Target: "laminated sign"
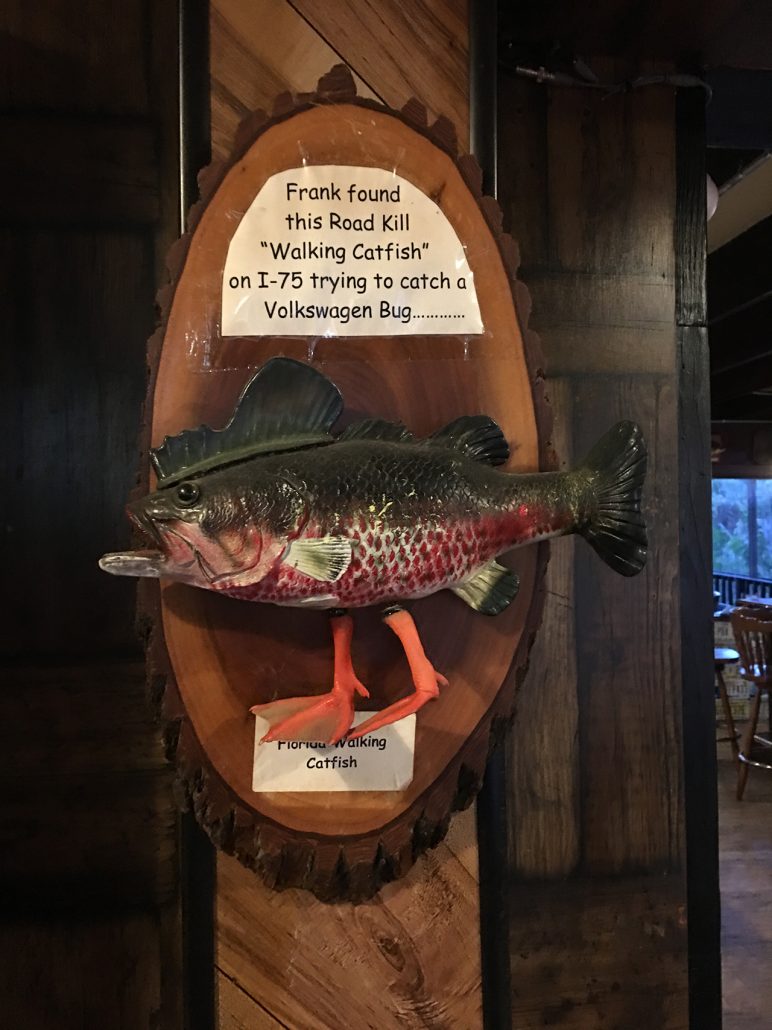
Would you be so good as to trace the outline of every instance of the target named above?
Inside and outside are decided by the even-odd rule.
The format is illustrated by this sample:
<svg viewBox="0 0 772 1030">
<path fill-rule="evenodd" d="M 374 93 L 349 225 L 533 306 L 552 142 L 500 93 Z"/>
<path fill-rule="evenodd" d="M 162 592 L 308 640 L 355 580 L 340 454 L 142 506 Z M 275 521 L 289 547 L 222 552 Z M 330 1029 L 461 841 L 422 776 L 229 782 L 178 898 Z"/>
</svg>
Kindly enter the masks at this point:
<svg viewBox="0 0 772 1030">
<path fill-rule="evenodd" d="M 389 336 L 415 334 L 482 333 L 482 326 L 473 277 L 462 244 L 442 209 L 407 179 L 388 169 L 338 165 L 305 165 L 273 174 L 260 190 L 243 217 L 229 247 L 223 277 L 222 303 L 223 335 Z"/>
</svg>

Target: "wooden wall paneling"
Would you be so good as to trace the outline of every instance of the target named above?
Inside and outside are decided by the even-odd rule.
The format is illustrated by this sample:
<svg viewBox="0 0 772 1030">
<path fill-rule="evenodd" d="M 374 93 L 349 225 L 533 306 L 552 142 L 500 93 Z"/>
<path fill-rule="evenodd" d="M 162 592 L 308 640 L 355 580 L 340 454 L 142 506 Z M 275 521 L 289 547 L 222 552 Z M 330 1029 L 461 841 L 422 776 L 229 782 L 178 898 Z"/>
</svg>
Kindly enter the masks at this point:
<svg viewBox="0 0 772 1030">
<path fill-rule="evenodd" d="M 562 1030 L 686 1030 L 690 1026 L 686 1009 L 684 957 L 685 918 L 682 885 L 677 878 L 640 877 L 609 878 L 600 877 L 529 883 L 527 889 L 515 891 L 512 904 L 511 944 L 513 967 L 513 1030 L 535 1030 L 554 1025 Z"/>
<path fill-rule="evenodd" d="M 137 911 L 100 915 L 83 912 L 80 920 L 51 916 L 37 921 L 4 919 L 0 927 L 0 952 L 3 956 L 0 978 L 4 1026 L 28 1030 L 65 1030 L 86 1028 L 120 1030 L 174 1027 L 173 1013 L 165 1002 L 162 980 L 165 956 L 159 947 L 160 932 L 158 912 Z"/>
<path fill-rule="evenodd" d="M 342 57 L 287 0 L 254 0 L 250 4 L 240 0 L 216 0 L 211 5 L 211 73 L 212 153 L 216 160 L 228 156 L 238 124 L 248 114 L 257 109 L 271 110 L 276 97 L 285 92 L 299 93 L 314 91 L 318 81 Z M 359 96 L 381 99 L 356 73 L 352 66 Z"/>
<path fill-rule="evenodd" d="M 468 13 L 466 0 L 435 0 L 406 4 L 399 0 L 340 0 L 333 4 L 319 4 L 309 0 L 290 0 L 291 4 L 380 98 L 387 105 L 398 109 L 412 96 L 419 98 L 434 118 L 443 115 L 454 123 L 462 151 L 466 151 L 469 137 Z"/>
<path fill-rule="evenodd" d="M 0 753 L 14 758 L 6 770 L 0 897 L 5 911 L 46 910 L 52 907 L 75 909 L 87 903 L 104 909 L 165 904 L 175 897 L 177 873 L 175 847 L 176 814 L 172 796 L 172 771 L 164 756 L 163 744 L 145 696 L 143 663 L 101 663 L 66 666 L 23 666 L 6 671 L 14 686 L 0 694 Z"/>
<path fill-rule="evenodd" d="M 673 228 L 675 221 L 675 121 L 673 91 L 658 89 L 604 99 L 582 90 L 550 90 L 501 74 L 499 193 L 514 235 L 521 241 L 522 275 L 534 297 L 531 323 L 542 337 L 560 455 L 575 464 L 606 428 L 621 417 L 640 421 L 650 449 L 650 470 L 644 501 L 652 546 L 646 572 L 629 582 L 614 576 L 580 540 L 571 556 L 562 540 L 553 546 L 544 623 L 522 692 L 510 748 L 513 868 L 511 937 L 514 1025 L 523 1028 L 554 1022 L 580 1030 L 606 1025 L 672 1028 L 687 1026 L 685 905 L 678 586 L 678 467 L 672 456 L 678 431 Z"/>
<path fill-rule="evenodd" d="M 14 587 L 0 637 L 2 760 L 7 801 L 0 824 L 3 882 L 3 1022 L 33 1030 L 41 1028 L 181 1026 L 177 832 L 171 773 L 147 697 L 134 622 L 134 591 L 104 577 L 95 564 L 101 553 L 129 541 L 124 507 L 136 473 L 138 429 L 145 381 L 145 340 L 152 326 L 158 239 L 170 239 L 169 210 L 174 211 L 176 114 L 176 6 L 129 2 L 113 10 L 100 2 L 24 4 L 13 1 L 5 6 L 0 44 L 3 154 L 0 248 L 4 284 L 0 304 L 8 343 L 0 389 L 4 507 L 1 562 Z"/>
<path fill-rule="evenodd" d="M 218 969 L 237 990 L 228 990 L 219 997 L 220 1027 L 238 1026 L 239 1013 L 253 1011 L 256 1019 L 264 1013 L 282 1026 L 329 1030 L 342 1026 L 389 1028 L 439 1026 L 481 1027 L 482 1007 L 480 984 L 476 858 L 472 812 L 460 814 L 450 839 L 422 858 L 404 879 L 384 888 L 374 900 L 357 905 L 323 905 L 307 893 L 294 890 L 271 892 L 233 858 L 220 855 L 218 863 Z"/>
<path fill-rule="evenodd" d="M 683 856 L 683 789 L 681 779 L 681 710 L 679 644 L 677 465 L 671 458 L 676 427 L 677 388 L 673 377 L 631 376 L 589 377 L 574 384 L 574 453 L 585 454 L 597 436 L 597 428 L 628 416 L 643 425 L 649 451 L 650 474 L 643 504 L 652 546 L 645 571 L 633 581 L 615 577 L 588 548 L 576 548 L 576 635 L 580 706 L 580 736 L 582 795 L 582 866 L 589 873 L 619 873 L 642 869 L 660 872 L 677 869 Z"/>
<path fill-rule="evenodd" d="M 17 116 L 0 114 L 0 134 L 6 151 L 14 157 L 0 166 L 0 217 L 4 223 L 84 225 L 93 224 L 153 225 L 159 217 L 157 159 L 153 127 L 147 120 L 134 118 L 119 119 L 113 116 L 89 117 L 42 114 Z"/>
<path fill-rule="evenodd" d="M 403 880 L 384 889 L 375 900 L 362 906 L 325 906 L 303 892 L 272 893 L 233 859 L 218 855 L 217 926 L 220 1027 L 282 1024 L 307 1027 L 454 1025 L 474 1030 L 482 1025 L 477 854 L 473 809 L 455 816 L 448 837 Z M 211 14 L 212 140 L 215 157 L 227 151 L 240 118 L 252 108 L 270 109 L 278 92 L 312 89 L 319 74 L 343 58 L 353 70 L 361 96 L 373 96 L 399 108 L 415 93 L 433 114 L 455 118 L 461 141 L 468 138 L 466 7 L 454 0 L 446 26 L 435 32 L 437 12 L 421 11 L 420 26 L 400 29 L 397 46 L 392 35 L 395 22 L 382 5 L 332 5 L 329 9 L 265 0 L 255 5 L 239 0 L 215 0 Z M 426 52 L 439 48 L 438 68 L 454 67 L 453 82 L 433 69 Z M 400 13 L 396 23 L 403 27 L 406 14 Z"/>
<path fill-rule="evenodd" d="M 574 599 L 574 537 L 554 543 L 547 572 L 545 612 L 542 625 L 532 650 L 529 671 L 518 695 L 514 732 L 508 744 L 510 861 L 516 876 L 539 879 L 569 875 L 578 866 L 580 842 L 579 715 Z M 549 395 L 557 416 L 552 439 L 563 470 L 574 466 L 571 436 L 573 394 L 569 381 L 550 378 Z"/>
<path fill-rule="evenodd" d="M 146 11 L 140 2 L 119 4 L 106 20 L 103 0 L 85 0 L 75 3 L 47 1 L 33 8 L 23 0 L 6 0 L 3 7 L 3 31 L 0 37 L 0 64 L 4 72 L 0 86 L 0 101 L 3 110 L 60 112 L 65 115 L 99 113 L 147 115 L 151 108 L 152 83 L 148 80 L 147 68 L 142 59 L 148 37 Z M 163 18 L 157 16 L 154 27 L 159 30 Z"/>
<path fill-rule="evenodd" d="M 123 509 L 137 469 L 136 433 L 144 388 L 143 342 L 152 327 L 153 311 L 147 300 L 153 296 L 152 239 L 136 231 L 38 229 L 9 232 L 4 251 L 14 289 L 4 302 L 9 305 L 14 344 L 7 354 L 2 384 L 4 417 L 10 422 L 1 459 L 9 514 L 2 543 L 4 567 L 16 586 L 14 603 L 4 619 L 0 639 L 1 653 L 67 656 L 138 652 L 134 627 L 134 589 L 102 574 L 96 564 L 99 555 L 129 542 L 129 525 Z"/>
<path fill-rule="evenodd" d="M 689 940 L 690 1025 L 709 1029 L 721 1026 L 721 918 L 719 893 L 717 771 L 715 737 L 712 594 L 710 385 L 707 322 L 705 163 L 706 107 L 694 91 L 679 91 L 676 110 L 676 146 L 678 203 L 675 242 L 679 258 L 676 285 L 676 317 L 678 328 L 679 436 L 679 518 L 684 747 L 685 818 Z"/>
</svg>

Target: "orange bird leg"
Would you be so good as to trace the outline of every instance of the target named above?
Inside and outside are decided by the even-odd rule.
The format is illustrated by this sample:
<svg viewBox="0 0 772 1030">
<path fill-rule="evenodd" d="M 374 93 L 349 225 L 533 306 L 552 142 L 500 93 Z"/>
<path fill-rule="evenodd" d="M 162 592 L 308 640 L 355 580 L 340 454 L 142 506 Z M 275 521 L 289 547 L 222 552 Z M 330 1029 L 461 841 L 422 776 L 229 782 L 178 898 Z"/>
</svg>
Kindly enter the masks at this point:
<svg viewBox="0 0 772 1030">
<path fill-rule="evenodd" d="M 439 686 L 448 687 L 448 680 L 436 671 L 424 652 L 413 618 L 406 610 L 390 608 L 384 616 L 384 622 L 395 632 L 403 646 L 411 671 L 416 692 L 398 701 L 379 712 L 361 724 L 349 735 L 348 739 L 355 739 L 399 720 L 419 710 L 426 702 L 439 696 Z"/>
<path fill-rule="evenodd" d="M 320 696 L 286 698 L 255 706 L 249 711 L 269 721 L 270 728 L 260 742 L 281 741 L 309 741 L 335 744 L 346 734 L 353 720 L 354 708 L 353 699 L 355 692 L 366 698 L 370 694 L 354 673 L 350 649 L 353 632 L 353 619 L 344 612 L 337 610 L 332 613 L 331 624 L 334 649 L 334 680 L 332 690 L 327 694 Z"/>
</svg>

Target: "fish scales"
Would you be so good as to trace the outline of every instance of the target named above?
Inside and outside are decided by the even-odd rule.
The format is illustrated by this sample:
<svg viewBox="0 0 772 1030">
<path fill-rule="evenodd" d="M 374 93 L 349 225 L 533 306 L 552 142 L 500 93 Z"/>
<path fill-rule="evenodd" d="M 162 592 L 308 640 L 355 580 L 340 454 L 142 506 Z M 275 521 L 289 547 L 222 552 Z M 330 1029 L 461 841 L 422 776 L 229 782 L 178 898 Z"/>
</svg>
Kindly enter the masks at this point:
<svg viewBox="0 0 772 1030">
<path fill-rule="evenodd" d="M 467 579 L 494 557 L 513 546 L 549 535 L 574 521 L 570 508 L 564 502 L 566 473 L 533 476 L 508 476 L 459 453 L 436 445 L 353 441 L 313 451 L 261 459 L 260 472 L 281 474 L 307 499 L 307 518 L 295 539 L 342 537 L 352 542 L 352 558 L 347 571 L 333 584 L 315 580 L 280 562 L 257 583 L 219 588 L 230 596 L 283 605 L 319 603 L 318 607 L 361 606 L 392 600 L 421 597 Z M 246 465 L 235 473 L 221 472 L 223 488 L 230 478 L 231 490 L 250 473 Z"/>
</svg>

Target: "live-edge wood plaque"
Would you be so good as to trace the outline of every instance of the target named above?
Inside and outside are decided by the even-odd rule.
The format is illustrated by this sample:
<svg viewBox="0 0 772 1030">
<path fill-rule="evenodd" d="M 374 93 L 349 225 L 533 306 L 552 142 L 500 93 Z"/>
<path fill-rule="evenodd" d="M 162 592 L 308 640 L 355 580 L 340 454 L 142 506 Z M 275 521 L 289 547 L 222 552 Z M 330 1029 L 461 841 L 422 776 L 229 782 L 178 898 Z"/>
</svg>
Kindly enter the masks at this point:
<svg viewBox="0 0 772 1030">
<path fill-rule="evenodd" d="M 495 202 L 481 196 L 480 170 L 472 159 L 457 156 L 454 130 L 444 118 L 427 127 L 425 108 L 413 100 L 399 113 L 357 97 L 349 72 L 338 66 L 320 81 L 315 94 L 279 97 L 271 117 L 257 112 L 243 123 L 230 161 L 207 168 L 200 176 L 201 200 L 190 212 L 189 231 L 169 254 L 170 285 L 159 296 L 163 324 L 150 343 L 146 446 L 203 423 L 219 428 L 227 422 L 247 380 L 271 357 L 283 355 L 314 364 L 339 387 L 346 403 L 345 417 L 375 416 L 404 423 L 416 436 L 426 436 L 460 415 L 485 413 L 497 421 L 510 445 L 509 472 L 551 468 L 549 408 L 544 394 L 538 341 L 526 328 L 530 298 L 515 276 L 519 256 L 514 242 L 501 232 L 501 215 Z M 423 850 L 438 843 L 446 832 L 452 810 L 469 805 L 480 785 L 488 754 L 508 722 L 540 617 L 547 544 L 521 548 L 505 560 L 520 576 L 520 591 L 511 606 L 493 619 L 477 614 L 445 591 L 411 605 L 427 654 L 450 683 L 417 717 L 413 780 L 401 791 L 257 792 L 251 789 L 255 727 L 250 707 L 277 697 L 325 692 L 331 683 L 333 653 L 323 612 L 244 603 L 178 584 L 141 582 L 140 609 L 146 635 L 151 689 L 162 704 L 169 750 L 177 762 L 182 803 L 190 806 L 215 843 L 253 869 L 272 887 L 306 887 L 323 900 L 364 899 L 405 872 Z M 251 269 L 226 277 L 231 242 L 260 191 L 285 171 L 310 167 L 350 168 L 349 184 L 386 170 L 436 205 L 460 242 L 473 281 L 480 324 L 476 332 L 424 321 L 414 331 L 399 314 L 372 305 L 373 323 L 301 334 L 294 323 L 273 333 L 224 316 L 223 296 L 257 274 Z M 373 609 L 356 609 L 353 654 L 356 671 L 371 691 L 370 707 L 381 707 L 404 695 L 411 684 L 404 655 Z M 395 318 L 403 324 L 393 335 L 376 323 L 379 316 Z M 311 219 L 296 188 L 296 217 Z M 261 308 L 277 317 L 280 296 Z M 284 303 L 284 318 L 296 317 L 299 308 Z M 339 274 L 362 274 L 345 263 Z M 152 487 L 148 473 L 139 489 Z"/>
</svg>

